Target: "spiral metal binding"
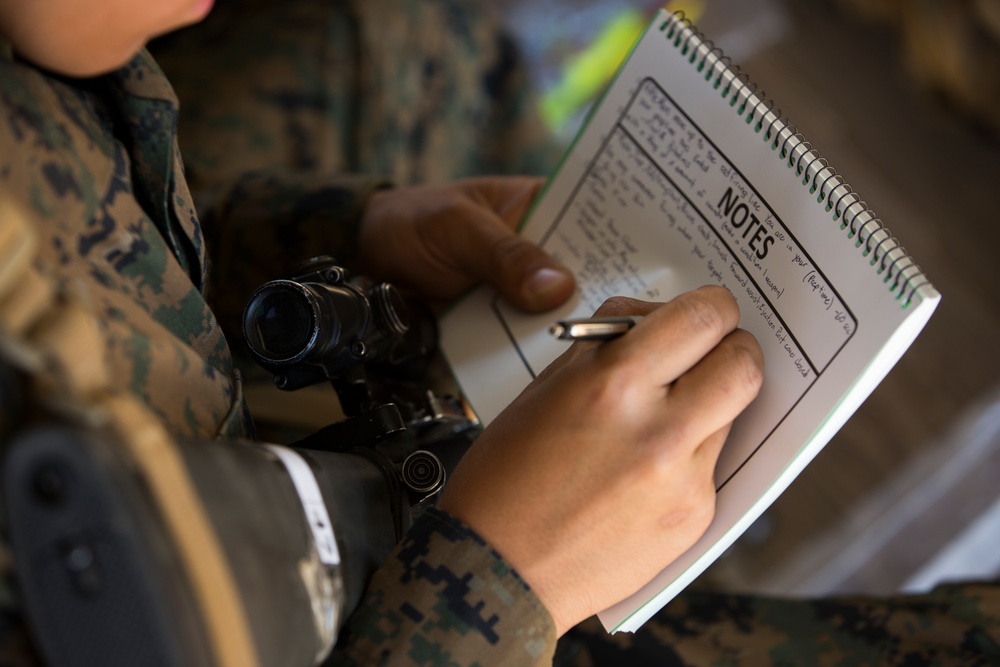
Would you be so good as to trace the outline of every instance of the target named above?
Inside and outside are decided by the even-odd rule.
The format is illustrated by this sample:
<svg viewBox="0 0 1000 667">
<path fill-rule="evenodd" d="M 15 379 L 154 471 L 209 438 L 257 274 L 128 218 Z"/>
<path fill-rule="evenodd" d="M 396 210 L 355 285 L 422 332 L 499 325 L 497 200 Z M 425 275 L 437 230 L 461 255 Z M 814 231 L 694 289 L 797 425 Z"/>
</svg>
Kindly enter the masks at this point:
<svg viewBox="0 0 1000 667">
<path fill-rule="evenodd" d="M 908 306 L 916 292 L 930 282 L 883 223 L 845 180 L 782 113 L 755 83 L 717 47 L 692 25 L 683 12 L 678 11 L 660 25 L 660 30 L 687 59 L 736 111 L 772 148 L 810 191 L 847 233 L 871 264 L 898 300 L 902 300 L 904 307 Z"/>
</svg>

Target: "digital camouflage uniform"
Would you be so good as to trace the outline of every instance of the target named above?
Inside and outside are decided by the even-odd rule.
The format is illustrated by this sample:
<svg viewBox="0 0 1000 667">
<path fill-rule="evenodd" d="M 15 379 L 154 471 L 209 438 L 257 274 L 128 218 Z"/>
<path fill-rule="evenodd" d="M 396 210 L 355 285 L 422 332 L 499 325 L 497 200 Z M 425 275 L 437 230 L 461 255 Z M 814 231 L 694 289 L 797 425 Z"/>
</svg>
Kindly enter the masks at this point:
<svg viewBox="0 0 1000 667">
<path fill-rule="evenodd" d="M 104 347 L 93 352 L 108 359 L 116 383 L 142 400 L 177 438 L 246 438 L 252 431 L 230 349 L 215 314 L 232 324 L 250 291 L 263 281 L 285 275 L 289 265 L 326 251 L 349 261 L 363 200 L 386 177 L 345 175 L 340 164 L 298 170 L 265 159 L 256 171 L 220 174 L 204 180 L 200 196 L 207 212 L 202 221 L 195 210 L 176 144 L 177 100 L 161 71 L 145 51 L 116 73 L 83 81 L 52 76 L 12 57 L 7 47 L 0 45 L 0 196 L 29 216 L 40 241 L 36 265 L 73 287 L 101 318 Z M 355 630 L 345 632 L 332 661 L 347 664 L 371 665 L 379 656 L 445 659 L 467 664 L 483 657 L 516 665 L 549 660 L 556 639 L 549 615 L 516 574 L 478 537 L 449 517 L 431 511 L 411 529 L 399 552 L 365 597 Z M 9 602 L 1 624 L 0 664 L 35 664 L 13 598 L 8 557 L 3 597 Z M 34 411 L 22 378 L 0 362 L 0 429 L 9 435 Z M 501 92 L 505 72 L 494 82 L 488 70 L 484 81 Z M 279 112 L 288 111 L 286 100 L 278 100 Z"/>
<path fill-rule="evenodd" d="M 120 72 L 88 81 L 62 80 L 0 55 L 0 193 L 31 213 L 42 240 L 39 261 L 46 271 L 77 286 L 104 317 L 105 354 L 120 384 L 148 404 L 176 436 L 248 437 L 251 429 L 224 329 L 231 327 L 247 293 L 263 281 L 283 274 L 289 264 L 322 251 L 350 261 L 354 233 L 366 192 L 387 182 L 438 180 L 464 174 L 545 169 L 552 156 L 523 107 L 524 91 L 513 49 L 481 15 L 448 1 L 343 3 L 285 2 L 278 8 L 228 0 L 206 24 L 156 46 L 186 105 L 179 130 L 189 176 L 183 174 L 175 142 L 176 100 L 157 67 L 144 52 Z M 657 664 L 726 665 L 997 664 L 1000 614 L 994 586 L 944 588 L 929 596 L 899 600 L 834 600 L 809 603 L 692 593 L 682 595 L 637 634 L 608 636 L 592 619 L 561 639 L 554 660 L 564 665 Z M 550 618 L 518 575 L 472 531 L 444 513 L 428 512 L 376 574 L 336 648 L 330 663 L 444 665 L 548 664 L 556 647 Z M 31 409 L 18 376 L 0 363 L 0 434 L 11 431 Z M 0 621 L 0 664 L 35 664 L 14 602 Z"/>
</svg>

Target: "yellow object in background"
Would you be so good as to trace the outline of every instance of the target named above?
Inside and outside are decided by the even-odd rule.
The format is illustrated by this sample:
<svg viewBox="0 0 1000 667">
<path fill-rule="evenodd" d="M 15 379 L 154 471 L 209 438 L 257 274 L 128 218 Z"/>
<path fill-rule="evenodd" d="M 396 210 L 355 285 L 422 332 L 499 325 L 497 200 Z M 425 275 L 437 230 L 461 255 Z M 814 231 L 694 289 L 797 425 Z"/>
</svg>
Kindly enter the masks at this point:
<svg viewBox="0 0 1000 667">
<path fill-rule="evenodd" d="M 707 0 L 676 0 L 665 3 L 665 8 L 669 11 L 673 12 L 682 11 L 687 18 L 694 22 L 698 21 L 700 17 L 703 13 L 707 4 Z"/>
<path fill-rule="evenodd" d="M 557 131 L 579 111 L 593 100 L 614 74 L 649 21 L 649 12 L 634 8 L 628 8 L 617 14 L 597 35 L 590 47 L 572 57 L 565 67 L 563 75 L 558 84 L 544 94 L 541 101 L 541 112 L 544 120 L 552 130 Z M 703 12 L 708 0 L 678 0 L 666 3 L 666 9 L 673 12 L 683 11 L 688 18 L 695 21 Z"/>
</svg>

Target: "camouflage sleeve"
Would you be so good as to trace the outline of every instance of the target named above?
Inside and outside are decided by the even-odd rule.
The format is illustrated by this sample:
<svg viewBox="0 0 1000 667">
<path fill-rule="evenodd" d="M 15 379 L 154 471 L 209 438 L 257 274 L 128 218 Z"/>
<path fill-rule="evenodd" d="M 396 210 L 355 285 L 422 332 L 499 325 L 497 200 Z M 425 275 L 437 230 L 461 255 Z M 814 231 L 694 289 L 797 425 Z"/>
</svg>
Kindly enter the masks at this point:
<svg viewBox="0 0 1000 667">
<path fill-rule="evenodd" d="M 546 609 L 518 574 L 470 528 L 444 512 L 431 509 L 415 522 L 408 534 L 374 576 L 359 607 L 346 626 L 329 664 L 336 665 L 539 665 L 551 664 L 556 638 L 554 625 Z"/>
<path fill-rule="evenodd" d="M 318 255 L 331 255 L 350 266 L 356 252 L 357 231 L 368 194 L 386 183 L 375 177 L 340 175 L 316 172 L 296 172 L 280 169 L 250 173 L 224 186 L 209 187 L 194 192 L 211 264 L 206 297 L 231 343 L 240 341 L 240 320 L 244 303 L 254 289 L 268 280 L 289 276 L 289 271 L 302 261 Z"/>
<path fill-rule="evenodd" d="M 640 667 L 659 665 L 754 667 L 758 665 L 848 665 L 857 666 L 902 665 L 983 667 L 1000 664 L 1000 585 L 996 582 L 972 582 L 942 585 L 923 595 L 861 596 L 798 599 L 692 591 L 683 592 L 634 634 L 620 633 L 610 637 L 595 617 L 570 630 L 560 639 L 555 662 L 562 667 L 585 667 L 597 664 L 622 664 Z"/>
</svg>

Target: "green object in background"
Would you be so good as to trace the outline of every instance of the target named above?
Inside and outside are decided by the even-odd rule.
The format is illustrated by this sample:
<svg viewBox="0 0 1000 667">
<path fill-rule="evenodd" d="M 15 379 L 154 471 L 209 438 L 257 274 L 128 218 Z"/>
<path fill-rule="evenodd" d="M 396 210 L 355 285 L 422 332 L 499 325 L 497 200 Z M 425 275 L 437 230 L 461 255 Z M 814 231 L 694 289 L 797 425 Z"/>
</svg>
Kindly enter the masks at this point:
<svg viewBox="0 0 1000 667">
<path fill-rule="evenodd" d="M 597 94 L 615 72 L 646 25 L 648 19 L 644 13 L 629 8 L 617 15 L 599 34 L 590 47 L 578 55 L 567 65 L 564 75 L 558 84 L 545 94 L 541 101 L 541 112 L 545 121 L 551 129 L 557 130 Z"/>
<path fill-rule="evenodd" d="M 592 45 L 570 59 L 559 82 L 543 94 L 540 103 L 541 115 L 550 129 L 558 134 L 577 113 L 594 99 L 613 76 L 646 26 L 653 12 L 649 10 L 651 5 L 655 8 L 657 3 L 653 2 L 622 10 L 599 32 Z M 705 10 L 709 0 L 672 0 L 664 4 L 668 11 L 681 11 L 691 20 L 698 20 Z"/>
</svg>

